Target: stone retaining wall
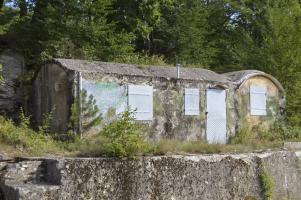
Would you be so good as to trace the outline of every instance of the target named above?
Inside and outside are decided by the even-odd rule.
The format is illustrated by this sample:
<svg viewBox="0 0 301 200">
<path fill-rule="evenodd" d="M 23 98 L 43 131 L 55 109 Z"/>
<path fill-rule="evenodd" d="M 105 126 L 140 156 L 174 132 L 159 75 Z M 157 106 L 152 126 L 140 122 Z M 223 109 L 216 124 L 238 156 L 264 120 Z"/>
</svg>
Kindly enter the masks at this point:
<svg viewBox="0 0 301 200">
<path fill-rule="evenodd" d="M 132 199 L 151 200 L 185 200 L 202 199 L 211 200 L 222 199 L 233 200 L 237 199 L 248 200 L 257 200 L 264 199 L 264 192 L 259 173 L 263 165 L 266 169 L 268 174 L 275 186 L 273 190 L 273 199 L 289 199 L 294 200 L 301 199 L 301 165 L 300 152 L 280 151 L 278 152 L 271 152 L 247 154 L 203 155 L 171 156 L 145 157 L 133 159 L 89 158 L 40 159 L 31 158 L 7 164 L 1 171 L 1 188 L 3 198 L 8 200 L 31 199 L 48 200 L 52 199 L 81 200 L 95 199 L 122 200 Z"/>
</svg>

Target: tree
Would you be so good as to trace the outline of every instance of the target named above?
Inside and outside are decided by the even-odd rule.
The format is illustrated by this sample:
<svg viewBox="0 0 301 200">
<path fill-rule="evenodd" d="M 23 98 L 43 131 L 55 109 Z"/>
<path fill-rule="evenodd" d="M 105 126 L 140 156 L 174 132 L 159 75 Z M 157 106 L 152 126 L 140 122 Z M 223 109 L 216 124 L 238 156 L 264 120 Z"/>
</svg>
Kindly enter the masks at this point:
<svg viewBox="0 0 301 200">
<path fill-rule="evenodd" d="M 289 121 L 293 125 L 301 125 L 301 90 L 300 88 L 301 76 L 301 6 L 299 0 L 291 0 L 257 1 L 245 0 L 240 2 L 234 1 L 229 1 L 229 6 L 232 11 L 232 17 L 230 21 L 234 31 L 241 34 L 243 41 L 239 41 L 236 45 L 229 45 L 230 52 L 234 52 L 231 57 L 238 58 L 231 61 L 233 63 L 237 62 L 243 69 L 257 69 L 273 75 L 284 85 L 287 93 L 287 114 Z M 223 68 L 221 71 L 227 70 Z"/>
<path fill-rule="evenodd" d="M 6 41 L 9 45 L 19 49 L 24 52 L 26 59 L 28 65 L 35 65 L 52 57 L 78 58 L 102 60 L 109 60 L 116 55 L 132 53 L 133 49 L 130 43 L 133 35 L 123 32 L 116 32 L 116 24 L 108 22 L 107 17 L 110 12 L 111 1 L 107 0 L 82 0 L 78 1 L 74 0 L 64 0 L 53 1 L 35 0 L 29 1 L 20 0 L 13 2 L 19 12 L 19 16 L 15 15 L 13 22 L 9 24 L 8 31 L 1 36 L 4 38 L 12 38 Z M 18 39 L 22 36 L 22 40 Z"/>
<path fill-rule="evenodd" d="M 162 13 L 160 22 L 155 26 L 154 30 L 151 34 L 151 54 L 163 54 L 167 59 L 171 63 L 179 62 L 185 64 L 199 65 L 206 67 L 211 63 L 216 51 L 215 45 L 214 41 L 207 40 L 207 37 L 210 33 L 208 21 L 208 11 L 205 2 L 194 0 L 175 0 L 170 4 L 161 6 Z"/>
</svg>

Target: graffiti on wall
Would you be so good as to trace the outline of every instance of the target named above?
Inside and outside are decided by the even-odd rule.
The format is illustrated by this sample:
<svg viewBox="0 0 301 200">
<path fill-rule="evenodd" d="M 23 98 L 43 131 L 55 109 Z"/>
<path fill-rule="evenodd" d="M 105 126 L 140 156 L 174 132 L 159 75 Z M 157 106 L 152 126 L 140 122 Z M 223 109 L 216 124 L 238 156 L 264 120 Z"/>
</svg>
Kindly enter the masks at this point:
<svg viewBox="0 0 301 200">
<path fill-rule="evenodd" d="M 103 117 L 105 117 L 108 115 L 115 115 L 124 112 L 127 108 L 127 95 L 126 86 L 123 86 L 116 83 L 108 82 L 99 82 L 88 80 L 83 79 L 82 82 L 82 90 L 86 90 L 88 96 L 93 95 L 94 99 L 96 100 L 96 104 L 99 110 Z"/>
</svg>

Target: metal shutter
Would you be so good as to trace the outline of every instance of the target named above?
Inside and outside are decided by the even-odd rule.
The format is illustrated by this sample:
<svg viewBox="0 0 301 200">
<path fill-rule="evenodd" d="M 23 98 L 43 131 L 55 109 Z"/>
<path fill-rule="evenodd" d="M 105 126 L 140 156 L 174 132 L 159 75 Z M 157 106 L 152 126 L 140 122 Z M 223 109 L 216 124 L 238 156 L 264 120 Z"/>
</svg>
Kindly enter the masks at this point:
<svg viewBox="0 0 301 200">
<path fill-rule="evenodd" d="M 262 86 L 250 86 L 250 111 L 251 115 L 256 115 L 263 116 L 267 115 L 266 105 L 267 99 L 267 91 L 266 87 Z"/>
<path fill-rule="evenodd" d="M 227 141 L 227 113 L 226 115 L 227 110 L 226 103 L 226 91 L 221 89 L 207 89 L 207 134 L 207 139 L 208 143 L 218 143 L 225 144 Z"/>
<path fill-rule="evenodd" d="M 185 115 L 199 115 L 199 89 L 195 88 L 185 88 L 185 100 L 184 98 L 185 106 Z"/>
<path fill-rule="evenodd" d="M 130 108 L 130 109 L 135 110 L 135 116 L 136 120 L 152 120 L 153 116 L 153 87 L 151 86 L 133 85 L 129 85 L 128 88 L 128 104 Z"/>
</svg>

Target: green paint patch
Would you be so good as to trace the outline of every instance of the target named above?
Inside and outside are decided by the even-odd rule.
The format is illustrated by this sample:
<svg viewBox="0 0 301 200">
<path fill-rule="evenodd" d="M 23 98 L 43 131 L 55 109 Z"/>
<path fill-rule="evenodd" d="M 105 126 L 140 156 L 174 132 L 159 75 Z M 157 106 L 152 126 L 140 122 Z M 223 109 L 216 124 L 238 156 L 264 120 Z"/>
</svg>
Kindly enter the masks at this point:
<svg viewBox="0 0 301 200">
<path fill-rule="evenodd" d="M 155 117 L 160 116 L 164 116 L 164 109 L 163 105 L 164 101 L 163 103 L 164 99 L 164 93 L 156 92 L 154 94 L 154 100 L 153 98 L 154 103 L 153 108 L 154 106 L 154 113 Z"/>
</svg>

